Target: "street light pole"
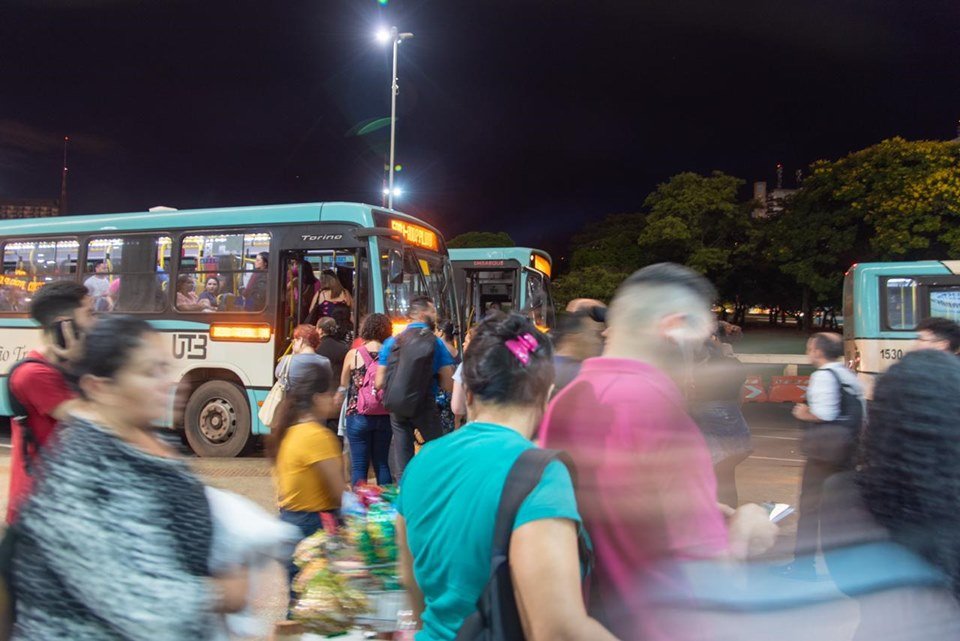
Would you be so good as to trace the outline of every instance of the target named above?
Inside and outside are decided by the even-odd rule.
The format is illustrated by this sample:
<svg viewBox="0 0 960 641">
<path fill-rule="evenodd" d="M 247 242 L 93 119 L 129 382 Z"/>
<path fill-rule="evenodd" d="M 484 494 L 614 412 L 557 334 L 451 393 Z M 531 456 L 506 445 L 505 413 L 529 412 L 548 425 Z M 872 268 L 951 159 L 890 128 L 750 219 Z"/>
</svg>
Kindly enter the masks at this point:
<svg viewBox="0 0 960 641">
<path fill-rule="evenodd" d="M 396 125 L 396 102 L 399 89 L 398 84 L 398 51 L 400 41 L 398 31 L 396 27 L 391 27 L 391 36 L 393 49 L 392 70 L 391 95 L 391 122 L 390 139 L 389 162 L 388 197 L 388 208 L 393 209 L 394 170 L 395 166 L 395 147 Z"/>
<path fill-rule="evenodd" d="M 395 157 L 396 125 L 396 102 L 399 91 L 398 80 L 398 50 L 402 41 L 413 37 L 413 33 L 400 33 L 394 25 L 386 36 L 392 43 L 392 66 L 391 89 L 391 125 L 390 129 L 389 174 L 387 190 L 387 207 L 393 209 Z"/>
</svg>

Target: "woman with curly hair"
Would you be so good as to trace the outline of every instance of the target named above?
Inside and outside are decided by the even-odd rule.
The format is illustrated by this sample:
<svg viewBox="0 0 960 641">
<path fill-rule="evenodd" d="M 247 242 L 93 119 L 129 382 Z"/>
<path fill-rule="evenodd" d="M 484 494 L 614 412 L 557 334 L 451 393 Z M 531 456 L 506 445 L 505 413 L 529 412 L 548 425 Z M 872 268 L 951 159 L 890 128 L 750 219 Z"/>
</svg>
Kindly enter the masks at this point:
<svg viewBox="0 0 960 641">
<path fill-rule="evenodd" d="M 341 404 L 345 393 L 347 398 L 346 419 L 346 432 L 349 443 L 352 472 L 351 483 L 355 485 L 366 481 L 369 467 L 372 462 L 378 485 L 392 484 L 392 477 L 388 462 L 392 433 L 389 415 L 379 402 L 367 407 L 366 401 L 378 393 L 372 386 L 378 366 L 377 360 L 384 341 L 392 335 L 392 324 L 390 318 L 384 314 L 374 313 L 364 319 L 360 333 L 363 343 L 345 355 L 336 402 Z M 367 397 L 361 404 L 360 397 L 362 391 Z"/>
<path fill-rule="evenodd" d="M 835 475 L 826 483 L 822 536 L 825 559 L 837 587 L 860 601 L 860 626 L 854 639 L 935 639 L 960 638 L 960 438 L 960 362 L 951 354 L 930 350 L 909 353 L 878 380 L 860 448 L 860 463 L 855 471 Z"/>
</svg>

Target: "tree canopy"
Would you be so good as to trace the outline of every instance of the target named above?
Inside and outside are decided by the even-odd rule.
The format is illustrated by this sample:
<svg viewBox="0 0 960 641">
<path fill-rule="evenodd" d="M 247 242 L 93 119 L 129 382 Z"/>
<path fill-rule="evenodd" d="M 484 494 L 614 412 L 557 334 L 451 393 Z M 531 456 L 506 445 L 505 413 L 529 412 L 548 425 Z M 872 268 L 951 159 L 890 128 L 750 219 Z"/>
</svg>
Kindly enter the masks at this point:
<svg viewBox="0 0 960 641">
<path fill-rule="evenodd" d="M 470 231 L 454 237 L 447 242 L 448 248 L 474 248 L 497 247 L 514 247 L 516 244 L 507 232 L 496 232 Z"/>
<path fill-rule="evenodd" d="M 814 162 L 802 188 L 782 202 L 783 208 L 762 219 L 750 215 L 757 205 L 743 195 L 744 180 L 719 172 L 703 175 L 687 172 L 670 177 L 645 198 L 641 211 L 609 215 L 573 236 L 570 270 L 555 277 L 555 297 L 560 305 L 577 296 L 609 300 L 624 277 L 642 266 L 663 261 L 681 262 L 701 272 L 717 285 L 723 304 L 733 304 L 741 316 L 749 306 L 759 305 L 809 321 L 814 306 L 836 307 L 840 303 L 843 276 L 852 263 L 873 260 L 960 259 L 960 143 L 893 138 L 835 160 Z M 508 245 L 506 234 L 473 233 L 452 239 L 450 247 Z M 481 238 L 476 244 L 458 244 Z"/>
</svg>

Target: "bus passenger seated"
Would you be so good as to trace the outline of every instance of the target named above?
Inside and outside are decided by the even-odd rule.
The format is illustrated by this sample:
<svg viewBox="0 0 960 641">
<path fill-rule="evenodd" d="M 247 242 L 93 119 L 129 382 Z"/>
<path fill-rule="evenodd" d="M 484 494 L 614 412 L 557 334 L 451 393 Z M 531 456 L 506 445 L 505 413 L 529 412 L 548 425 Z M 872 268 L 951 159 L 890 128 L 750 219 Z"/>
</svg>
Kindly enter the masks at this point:
<svg viewBox="0 0 960 641">
<path fill-rule="evenodd" d="M 212 275 L 207 277 L 204 291 L 200 294 L 198 299 L 201 304 L 208 302 L 212 309 L 218 309 L 218 296 L 220 295 L 221 285 L 219 278 Z"/>
<path fill-rule="evenodd" d="M 177 282 L 176 305 L 179 311 L 197 312 L 210 311 L 214 311 L 208 300 L 201 301 L 198 297 L 195 291 L 195 280 L 189 275 L 183 274 L 178 277 Z"/>
</svg>

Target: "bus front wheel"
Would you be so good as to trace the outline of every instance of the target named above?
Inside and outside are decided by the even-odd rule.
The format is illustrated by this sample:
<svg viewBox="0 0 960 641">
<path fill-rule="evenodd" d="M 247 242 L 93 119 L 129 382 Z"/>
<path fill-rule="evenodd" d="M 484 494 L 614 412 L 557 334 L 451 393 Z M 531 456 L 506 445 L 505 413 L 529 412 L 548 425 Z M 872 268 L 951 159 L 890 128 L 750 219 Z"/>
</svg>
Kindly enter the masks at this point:
<svg viewBox="0 0 960 641">
<path fill-rule="evenodd" d="M 242 389 L 232 383 L 221 381 L 210 381 L 200 385 L 191 395 L 185 408 L 185 432 L 188 443 L 197 455 L 203 457 L 234 457 L 243 452 L 250 440 L 251 432 L 251 414 L 248 401 Z"/>
</svg>

